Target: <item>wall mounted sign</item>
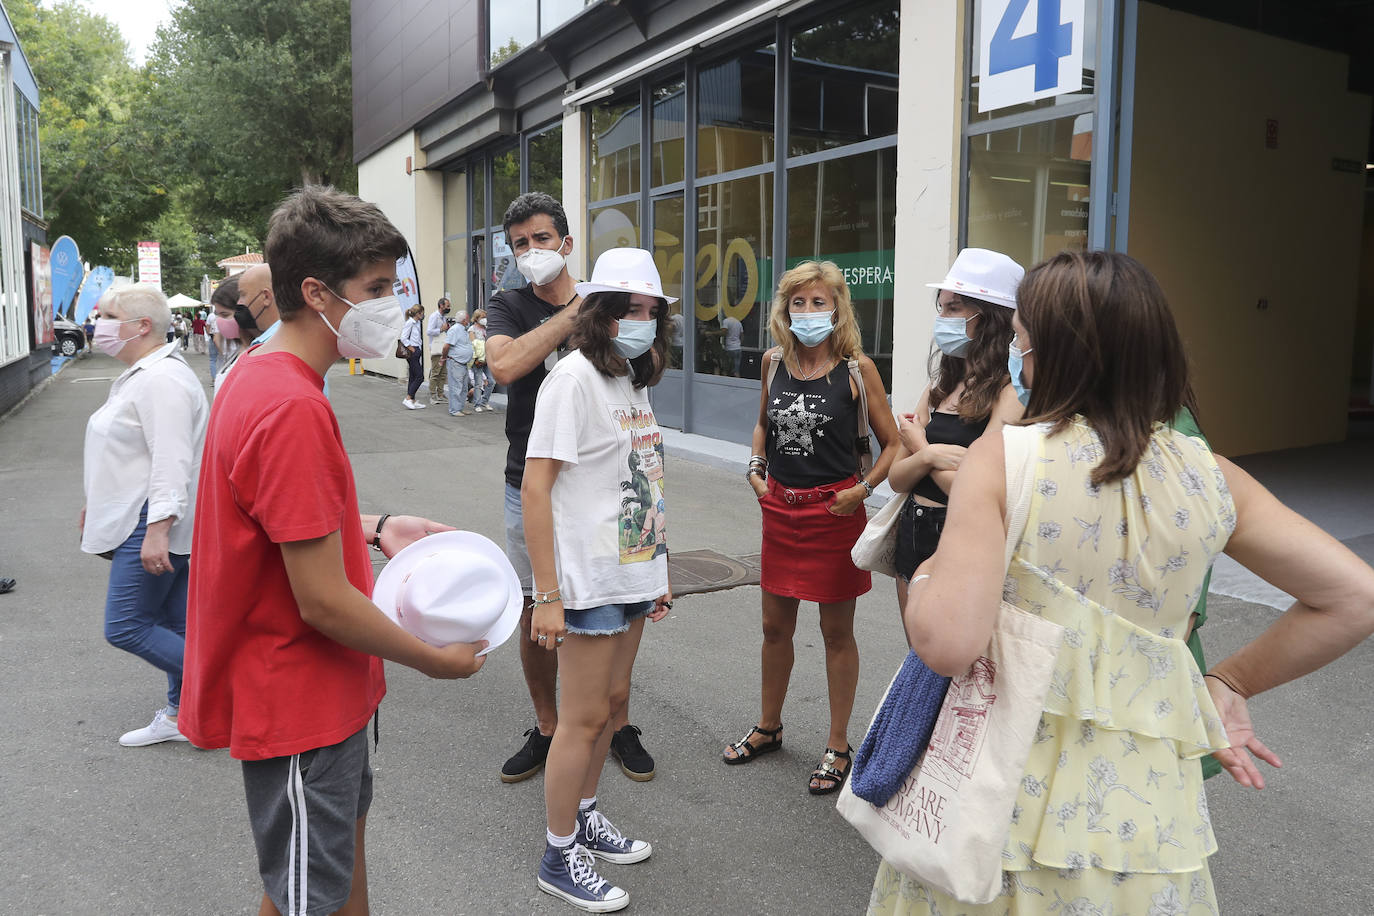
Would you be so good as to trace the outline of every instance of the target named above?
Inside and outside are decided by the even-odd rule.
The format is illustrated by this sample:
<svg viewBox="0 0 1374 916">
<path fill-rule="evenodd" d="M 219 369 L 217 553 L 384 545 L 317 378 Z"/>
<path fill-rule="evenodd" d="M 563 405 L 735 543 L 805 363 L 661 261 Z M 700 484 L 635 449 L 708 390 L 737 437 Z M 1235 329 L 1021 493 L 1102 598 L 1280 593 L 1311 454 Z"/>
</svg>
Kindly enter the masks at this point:
<svg viewBox="0 0 1374 916">
<path fill-rule="evenodd" d="M 985 112 L 1081 90 L 1086 21 L 1085 0 L 979 0 L 981 24 L 979 37 L 978 111 Z"/>
</svg>

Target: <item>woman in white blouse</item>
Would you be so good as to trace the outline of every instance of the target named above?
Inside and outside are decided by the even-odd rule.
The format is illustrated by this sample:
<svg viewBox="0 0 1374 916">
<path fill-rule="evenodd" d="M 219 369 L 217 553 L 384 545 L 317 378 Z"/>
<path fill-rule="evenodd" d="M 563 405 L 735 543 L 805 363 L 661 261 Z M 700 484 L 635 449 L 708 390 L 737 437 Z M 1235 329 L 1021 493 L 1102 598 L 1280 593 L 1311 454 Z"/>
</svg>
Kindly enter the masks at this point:
<svg viewBox="0 0 1374 916">
<path fill-rule="evenodd" d="M 123 746 L 143 746 L 170 740 L 185 740 L 176 724 L 181 688 L 189 562 L 195 493 L 209 410 L 202 386 L 173 343 L 164 343 L 171 316 L 165 296 L 155 287 L 141 283 L 112 290 L 102 299 L 94 336 L 95 346 L 129 367 L 112 384 L 106 403 L 88 420 L 84 451 L 84 484 L 86 504 L 81 513 L 82 550 L 112 560 L 105 612 L 105 637 L 111 644 L 134 654 L 167 673 L 167 706 L 157 711 L 149 725 L 122 735 Z"/>
</svg>

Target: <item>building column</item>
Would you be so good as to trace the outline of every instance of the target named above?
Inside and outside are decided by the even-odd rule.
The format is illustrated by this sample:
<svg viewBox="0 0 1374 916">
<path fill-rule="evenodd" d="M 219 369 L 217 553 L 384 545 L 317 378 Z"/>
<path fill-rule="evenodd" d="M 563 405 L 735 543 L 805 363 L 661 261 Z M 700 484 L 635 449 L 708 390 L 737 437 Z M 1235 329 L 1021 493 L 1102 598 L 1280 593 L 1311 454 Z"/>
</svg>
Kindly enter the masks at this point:
<svg viewBox="0 0 1374 916">
<path fill-rule="evenodd" d="M 892 396 L 894 407 L 903 412 L 912 411 L 928 379 L 926 368 L 934 321 L 933 294 L 924 285 L 943 278 L 958 248 L 962 112 L 965 97 L 964 32 L 966 1 L 931 3 L 920 0 L 902 0 L 900 25 L 898 151 L 894 258 L 897 266 L 894 289 Z"/>
<path fill-rule="evenodd" d="M 562 166 L 563 205 L 568 219 L 570 233 L 574 239 L 574 249 L 569 265 L 571 273 L 578 278 L 590 277 L 591 265 L 589 258 L 591 240 L 584 232 L 587 209 L 588 143 L 588 116 L 582 108 L 565 109 L 562 130 L 563 153 Z"/>
</svg>

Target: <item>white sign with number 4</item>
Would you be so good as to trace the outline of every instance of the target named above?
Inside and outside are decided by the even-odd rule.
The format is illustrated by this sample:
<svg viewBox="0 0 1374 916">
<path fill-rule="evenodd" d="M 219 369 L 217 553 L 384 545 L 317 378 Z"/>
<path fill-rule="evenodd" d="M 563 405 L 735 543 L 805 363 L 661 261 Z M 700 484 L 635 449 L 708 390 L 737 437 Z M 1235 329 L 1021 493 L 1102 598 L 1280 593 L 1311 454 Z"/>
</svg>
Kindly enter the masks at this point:
<svg viewBox="0 0 1374 916">
<path fill-rule="evenodd" d="M 981 24 L 979 38 L 979 113 L 1081 90 L 1086 17 L 1084 0 L 980 0 Z"/>
</svg>

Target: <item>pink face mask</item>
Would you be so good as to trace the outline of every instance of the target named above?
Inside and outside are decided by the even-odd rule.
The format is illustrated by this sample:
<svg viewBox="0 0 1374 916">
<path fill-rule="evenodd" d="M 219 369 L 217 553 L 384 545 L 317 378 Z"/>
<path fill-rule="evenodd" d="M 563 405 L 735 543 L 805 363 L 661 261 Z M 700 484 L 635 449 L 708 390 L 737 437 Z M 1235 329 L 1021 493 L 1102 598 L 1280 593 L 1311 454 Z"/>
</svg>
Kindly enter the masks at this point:
<svg viewBox="0 0 1374 916">
<path fill-rule="evenodd" d="M 239 339 L 241 332 L 240 325 L 232 318 L 225 318 L 217 315 L 215 318 L 218 329 L 221 336 L 227 339 Z"/>
<path fill-rule="evenodd" d="M 131 319 L 123 321 L 111 318 L 97 318 L 92 342 L 107 355 L 116 356 L 129 341 L 120 337 L 120 329 L 122 324 L 142 320 L 140 319 Z"/>
</svg>

